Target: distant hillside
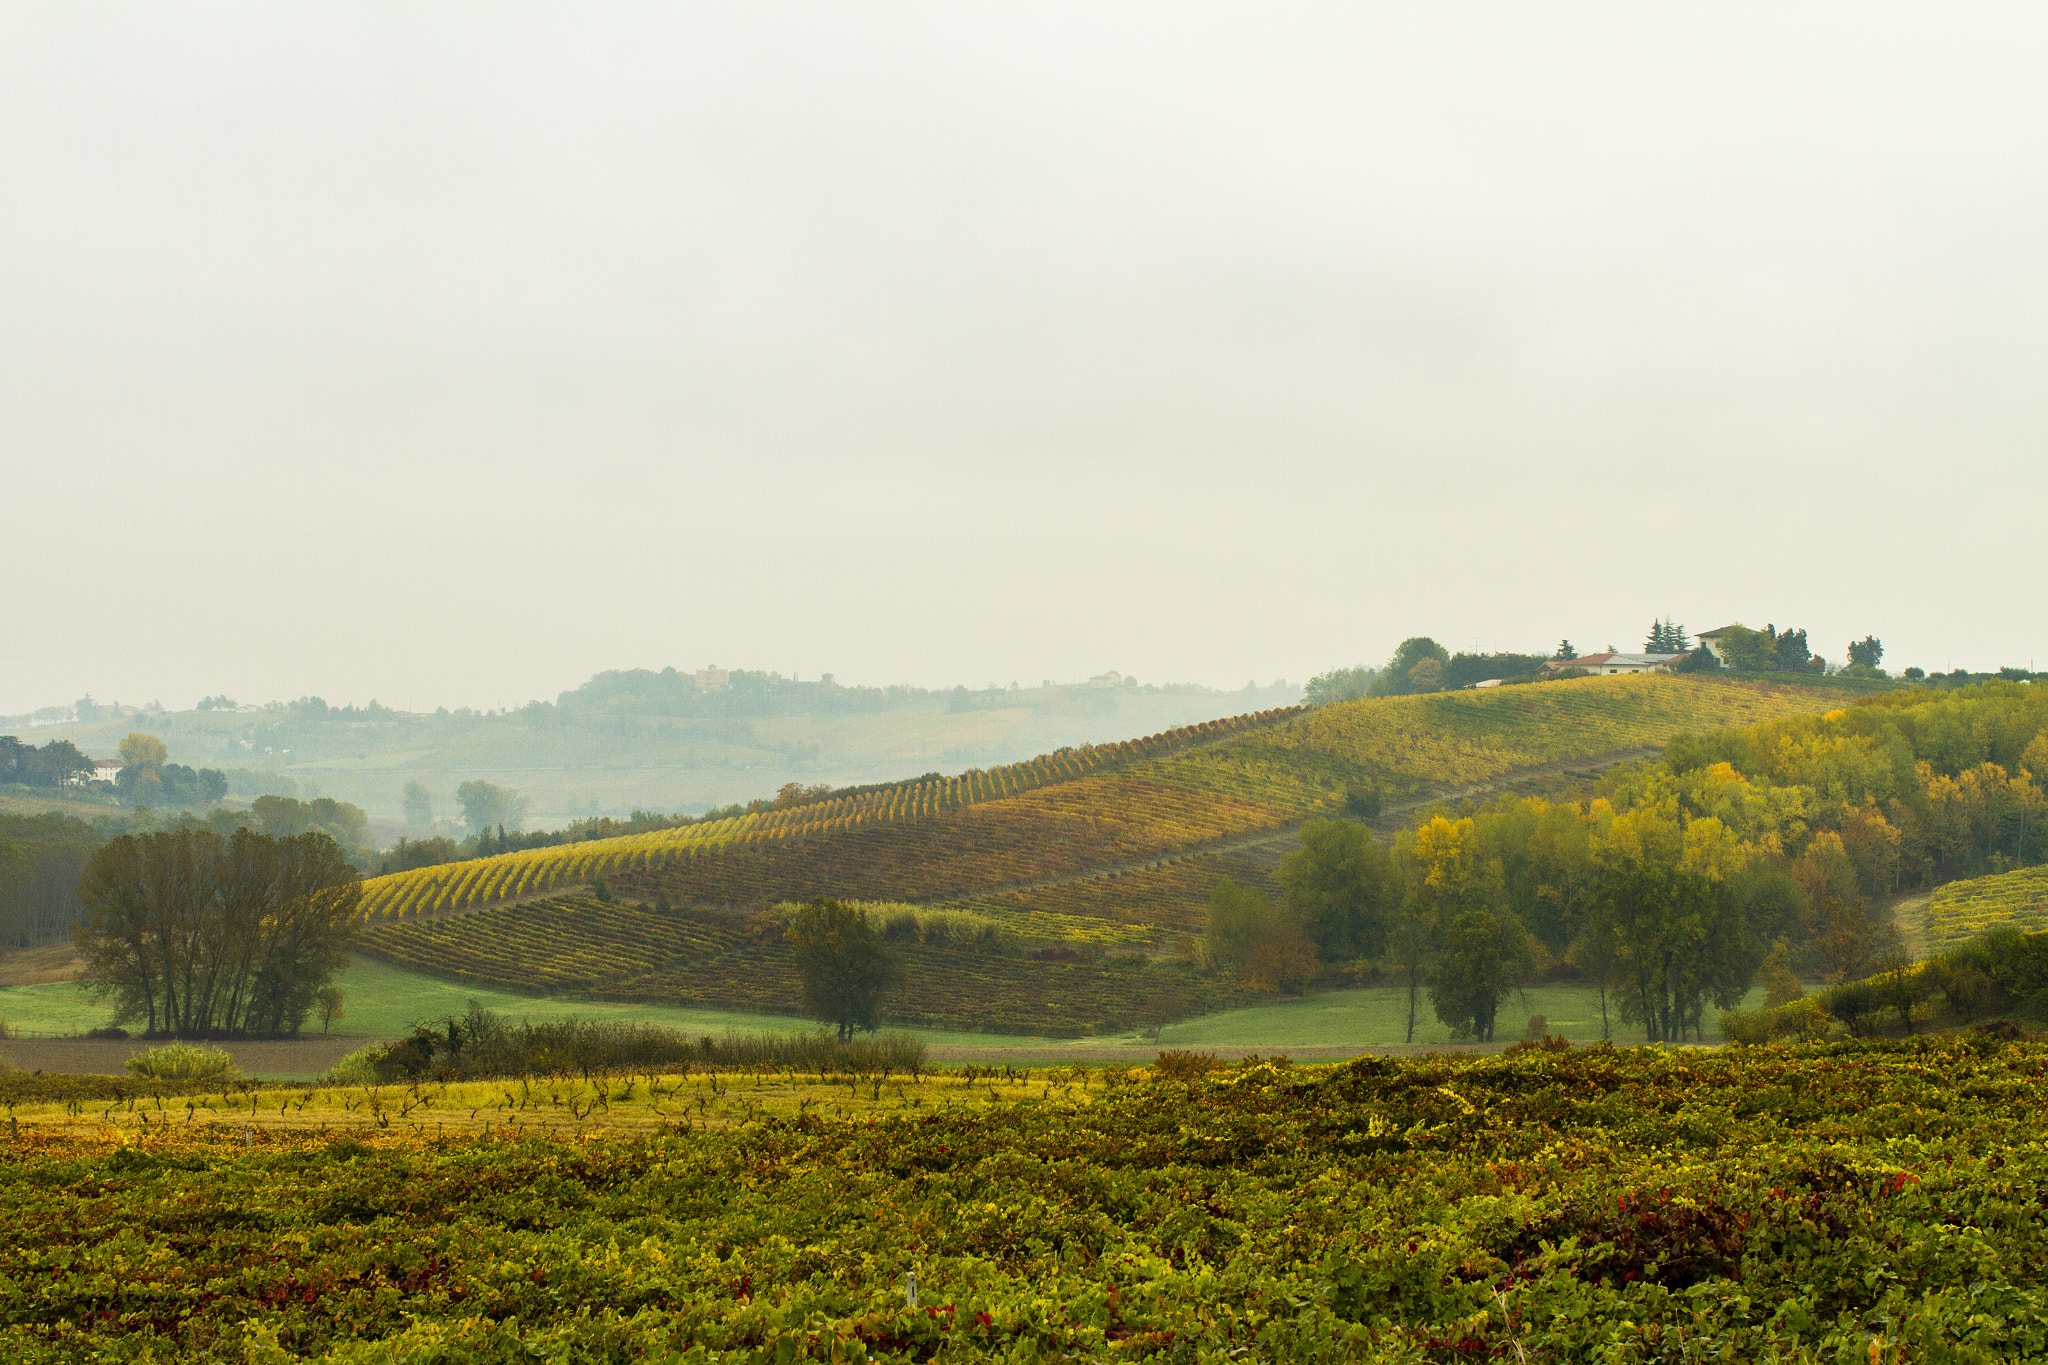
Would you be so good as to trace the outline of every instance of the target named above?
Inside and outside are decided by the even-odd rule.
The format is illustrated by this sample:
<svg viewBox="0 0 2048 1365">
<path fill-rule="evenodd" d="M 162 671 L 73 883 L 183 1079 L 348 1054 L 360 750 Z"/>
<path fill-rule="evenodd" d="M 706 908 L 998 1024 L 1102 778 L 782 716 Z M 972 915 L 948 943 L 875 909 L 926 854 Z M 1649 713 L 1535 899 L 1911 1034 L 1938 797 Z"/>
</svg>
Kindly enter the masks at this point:
<svg viewBox="0 0 2048 1365">
<path fill-rule="evenodd" d="M 1640 675 L 1337 704 L 1311 711 L 1271 711 L 1128 744 L 1077 751 L 872 796 L 662 832 L 428 868 L 367 883 L 367 950 L 396 961 L 496 985 L 758 1009 L 789 1009 L 786 950 L 777 937 L 746 934 L 747 917 L 773 904 L 825 894 L 868 901 L 919 902 L 969 914 L 1027 946 L 1001 956 L 918 941 L 921 966 L 894 1013 L 904 1020 L 1054 1033 L 1208 1008 L 1214 986 L 1149 967 L 1144 955 L 1096 956 L 1106 945 L 1157 952 L 1197 926 L 1209 889 L 1221 875 L 1258 882 L 1304 818 L 1341 812 L 1353 792 L 1377 791 L 1391 819 L 1403 808 L 1445 795 L 1575 781 L 1614 758 L 1649 753 L 1675 735 L 1824 710 L 1840 699 L 1823 689 L 1704 678 Z M 598 913 L 579 888 L 607 878 L 615 907 Z"/>
<path fill-rule="evenodd" d="M 1067 746 L 1100 743 L 1294 702 L 1300 690 L 1283 684 L 1234 692 L 1180 684 L 1141 685 L 1108 676 L 1092 684 L 941 690 L 853 687 L 734 669 L 711 690 L 673 669 L 607 672 L 559 698 L 495 714 L 462 709 L 414 715 L 378 705 L 334 707 L 317 698 L 263 707 L 113 714 L 89 722 L 15 727 L 29 743 L 68 738 L 90 757 L 110 757 L 126 733 L 139 730 L 161 737 L 178 763 L 227 771 L 231 797 L 323 795 L 356 803 L 396 836 L 407 782 L 427 787 L 444 833 L 455 822 L 455 787 L 476 778 L 516 789 L 534 799 L 529 825 L 550 828 L 592 814 L 625 815 L 629 810 L 696 811 L 757 797 L 790 782 L 844 786 L 895 780 L 930 771 L 995 766 Z"/>
</svg>

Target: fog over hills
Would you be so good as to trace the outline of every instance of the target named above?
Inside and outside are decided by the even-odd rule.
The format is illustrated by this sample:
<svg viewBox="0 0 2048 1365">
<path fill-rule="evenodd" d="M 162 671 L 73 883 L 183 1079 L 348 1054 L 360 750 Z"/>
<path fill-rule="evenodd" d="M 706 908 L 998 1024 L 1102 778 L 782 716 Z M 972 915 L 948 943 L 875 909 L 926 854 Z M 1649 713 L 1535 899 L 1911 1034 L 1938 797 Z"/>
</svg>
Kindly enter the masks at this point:
<svg viewBox="0 0 2048 1365">
<path fill-rule="evenodd" d="M 332 704 L 318 697 L 251 705 L 220 693 L 191 710 L 169 710 L 89 700 L 0 721 L 32 744 L 68 738 L 90 757 L 111 757 L 126 734 L 139 731 L 162 738 L 176 763 L 224 770 L 236 800 L 264 794 L 335 797 L 362 806 L 374 819 L 397 819 L 406 783 L 418 782 L 433 795 L 437 820 L 454 821 L 456 786 L 479 779 L 514 788 L 533 800 L 527 824 L 546 827 L 593 814 L 622 815 L 635 808 L 688 812 L 771 794 L 786 782 L 846 786 L 1007 762 L 1072 745 L 1130 738 L 1194 722 L 1293 703 L 1301 690 L 1283 681 L 1228 692 L 1192 684 L 1143 684 L 1112 671 L 1082 682 L 944 689 L 843 685 L 829 675 L 800 680 L 764 670 L 608 671 L 555 698 L 501 711 L 464 707 L 412 713 L 378 703 Z"/>
</svg>

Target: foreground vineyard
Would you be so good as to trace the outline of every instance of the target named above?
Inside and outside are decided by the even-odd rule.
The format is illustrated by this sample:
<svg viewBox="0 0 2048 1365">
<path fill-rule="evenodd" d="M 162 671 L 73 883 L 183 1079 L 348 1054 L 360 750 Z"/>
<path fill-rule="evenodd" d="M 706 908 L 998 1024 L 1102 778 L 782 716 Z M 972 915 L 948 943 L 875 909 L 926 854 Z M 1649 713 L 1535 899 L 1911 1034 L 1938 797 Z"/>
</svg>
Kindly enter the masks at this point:
<svg viewBox="0 0 2048 1365">
<path fill-rule="evenodd" d="M 1132 1358 L 1410 1362 L 1463 1360 L 2010 1361 L 2048 1357 L 2048 1228 L 2039 1215 L 2048 1166 L 2034 1122 L 2048 1055 L 2038 1044 L 1928 1041 L 1697 1053 L 1598 1050 L 1291 1069 L 1259 1065 L 1193 1078 L 1051 1075 L 962 1091 L 978 1103 L 923 1110 L 874 1085 L 882 1110 L 846 1122 L 811 1112 L 761 1118 L 736 1076 L 723 1099 L 736 1127 L 570 1140 L 317 1131 L 308 1116 L 168 1127 L 98 1139 L 25 1136 L 7 1147 L 0 1191 L 0 1348 L 10 1360 L 1083 1360 Z"/>
<path fill-rule="evenodd" d="M 1924 911 L 1926 939 L 1931 952 L 1954 946 L 1985 929 L 2007 924 L 2034 931 L 2048 929 L 2048 867 L 2038 866 L 1992 876 L 1954 882 L 1937 890 L 1929 899 Z"/>
</svg>

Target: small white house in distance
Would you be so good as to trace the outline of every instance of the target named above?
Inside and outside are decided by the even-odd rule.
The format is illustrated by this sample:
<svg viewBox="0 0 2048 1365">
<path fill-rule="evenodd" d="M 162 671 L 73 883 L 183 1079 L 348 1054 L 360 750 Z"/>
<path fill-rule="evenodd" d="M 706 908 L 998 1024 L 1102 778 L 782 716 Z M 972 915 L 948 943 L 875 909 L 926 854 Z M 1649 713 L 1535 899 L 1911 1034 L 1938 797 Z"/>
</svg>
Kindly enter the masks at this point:
<svg viewBox="0 0 2048 1365">
<path fill-rule="evenodd" d="M 1702 632 L 1696 637 L 1698 644 L 1708 649 L 1716 659 L 1725 663 L 1722 640 L 1734 626 L 1730 626 Z"/>
<path fill-rule="evenodd" d="M 1552 659 L 1540 665 L 1539 672 L 1556 672 L 1574 668 L 1601 675 L 1640 673 L 1654 671 L 1669 671 L 1672 665 L 1683 656 L 1678 654 L 1599 653 L 1586 655 L 1570 660 Z"/>
<path fill-rule="evenodd" d="M 118 758 L 100 758 L 93 761 L 94 770 L 90 780 L 113 782 L 124 765 Z"/>
</svg>

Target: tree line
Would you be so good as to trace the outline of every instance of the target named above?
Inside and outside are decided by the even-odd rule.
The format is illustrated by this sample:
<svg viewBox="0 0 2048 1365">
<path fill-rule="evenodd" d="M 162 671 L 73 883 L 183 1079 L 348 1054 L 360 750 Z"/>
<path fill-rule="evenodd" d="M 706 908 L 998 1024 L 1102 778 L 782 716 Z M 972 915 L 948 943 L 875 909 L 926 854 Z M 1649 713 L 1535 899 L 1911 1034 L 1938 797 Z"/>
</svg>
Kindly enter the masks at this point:
<svg viewBox="0 0 2048 1365">
<path fill-rule="evenodd" d="M 101 833 L 91 825 L 57 811 L 35 816 L 0 815 L 0 946 L 30 948 L 68 941 L 79 912 L 77 887 L 87 861 L 101 840 Z"/>
<path fill-rule="evenodd" d="M 1212 893 L 1205 953 L 1212 964 L 1268 988 L 1296 988 L 1334 967 L 1369 970 L 1407 988 L 1409 1040 L 1424 1001 L 1458 1038 L 1491 1039 L 1499 1006 L 1523 982 L 1561 965 L 1600 988 L 1602 1005 L 1658 1042 L 1702 1036 L 1709 1007 L 1734 1008 L 1776 948 L 1794 968 L 1842 982 L 1865 975 L 1898 951 L 1871 903 L 1898 890 L 2042 862 L 2048 813 L 2048 690 L 1996 682 L 1957 692 L 1886 692 L 1841 711 L 1673 740 L 1661 761 L 1615 773 L 1585 802 L 1508 798 L 1480 808 L 1430 811 L 1384 846 L 1362 825 L 1339 820 L 1311 821 L 1277 872 L 1278 900 L 1225 881 Z"/>
<path fill-rule="evenodd" d="M 40 747 L 23 744 L 17 736 L 0 734 L 0 783 L 17 784 L 40 788 L 56 788 L 91 778 L 95 770 L 94 762 L 79 751 L 70 740 L 56 740 Z"/>
</svg>

